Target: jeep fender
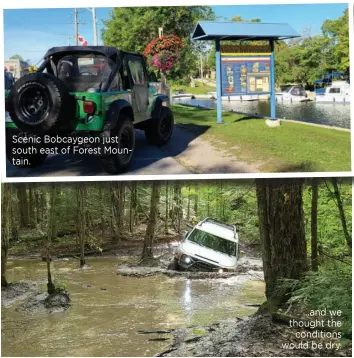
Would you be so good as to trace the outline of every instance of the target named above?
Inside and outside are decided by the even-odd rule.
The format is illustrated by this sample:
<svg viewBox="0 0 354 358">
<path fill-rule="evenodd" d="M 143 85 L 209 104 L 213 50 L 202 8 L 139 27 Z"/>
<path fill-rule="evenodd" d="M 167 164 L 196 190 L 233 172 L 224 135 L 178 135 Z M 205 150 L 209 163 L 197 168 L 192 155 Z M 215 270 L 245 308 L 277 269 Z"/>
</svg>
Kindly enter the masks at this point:
<svg viewBox="0 0 354 358">
<path fill-rule="evenodd" d="M 123 99 L 119 99 L 111 103 L 108 110 L 106 114 L 106 119 L 103 131 L 105 135 L 109 137 L 111 132 L 116 126 L 121 117 L 120 115 L 123 111 L 130 114 L 134 122 L 134 115 L 133 110 L 131 104 L 127 101 Z"/>
<path fill-rule="evenodd" d="M 156 98 L 155 102 L 154 107 L 152 111 L 151 116 L 153 118 L 158 118 L 160 115 L 163 101 L 164 102 L 169 102 L 169 97 L 165 95 L 160 95 Z"/>
</svg>

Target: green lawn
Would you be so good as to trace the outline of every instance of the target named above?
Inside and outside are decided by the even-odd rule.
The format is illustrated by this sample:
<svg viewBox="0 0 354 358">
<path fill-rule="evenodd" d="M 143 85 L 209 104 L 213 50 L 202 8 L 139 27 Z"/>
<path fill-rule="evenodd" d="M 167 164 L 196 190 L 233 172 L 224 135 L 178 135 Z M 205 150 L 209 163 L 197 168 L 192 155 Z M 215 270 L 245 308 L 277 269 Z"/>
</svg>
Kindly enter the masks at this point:
<svg viewBox="0 0 354 358">
<path fill-rule="evenodd" d="M 209 141 L 214 147 L 222 149 L 234 155 L 241 160 L 257 166 L 261 172 L 318 172 L 351 171 L 350 150 L 350 132 L 306 125 L 299 123 L 282 122 L 280 127 L 270 128 L 266 126 L 264 119 L 256 119 L 237 114 L 223 113 L 224 124 L 216 124 L 216 110 L 206 110 L 178 105 L 173 105 L 173 109 L 176 123 L 185 124 L 184 128 L 188 129 L 188 124 L 193 126 L 192 130 L 203 133 L 203 138 Z"/>
<path fill-rule="evenodd" d="M 215 92 L 217 88 L 204 84 L 204 86 L 201 82 L 197 82 L 196 80 L 196 87 L 189 87 L 191 86 L 173 84 L 171 85 L 172 91 L 172 93 L 175 93 L 176 90 L 182 90 L 186 92 L 186 93 L 199 94 L 206 94 L 209 92 Z"/>
</svg>

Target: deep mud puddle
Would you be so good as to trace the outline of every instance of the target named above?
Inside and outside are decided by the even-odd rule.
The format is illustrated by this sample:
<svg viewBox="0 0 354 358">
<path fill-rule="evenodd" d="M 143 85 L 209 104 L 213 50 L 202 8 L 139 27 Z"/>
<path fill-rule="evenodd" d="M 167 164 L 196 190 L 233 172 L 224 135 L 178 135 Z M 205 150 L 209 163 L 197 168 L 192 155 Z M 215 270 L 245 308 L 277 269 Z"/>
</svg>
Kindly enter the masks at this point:
<svg viewBox="0 0 354 358">
<path fill-rule="evenodd" d="M 72 305 L 66 312 L 49 314 L 21 312 L 16 310 L 20 302 L 2 309 L 2 355 L 7 356 L 153 356 L 162 350 L 171 343 L 171 335 L 154 333 L 140 335 L 137 331 L 166 331 L 176 328 L 211 324 L 218 321 L 234 317 L 244 317 L 254 312 L 257 308 L 253 306 L 264 301 L 264 287 L 258 276 L 253 273 L 213 280 L 190 280 L 183 277 L 173 278 L 162 276 L 152 276 L 140 278 L 116 275 L 118 260 L 113 258 L 95 259 L 89 259 L 89 269 L 77 269 L 78 264 L 76 260 L 53 262 L 53 271 L 56 282 L 65 282 L 71 295 Z M 15 260 L 9 265 L 8 276 L 10 281 L 33 280 L 40 282 L 39 287 L 45 291 L 46 263 L 32 260 Z"/>
</svg>

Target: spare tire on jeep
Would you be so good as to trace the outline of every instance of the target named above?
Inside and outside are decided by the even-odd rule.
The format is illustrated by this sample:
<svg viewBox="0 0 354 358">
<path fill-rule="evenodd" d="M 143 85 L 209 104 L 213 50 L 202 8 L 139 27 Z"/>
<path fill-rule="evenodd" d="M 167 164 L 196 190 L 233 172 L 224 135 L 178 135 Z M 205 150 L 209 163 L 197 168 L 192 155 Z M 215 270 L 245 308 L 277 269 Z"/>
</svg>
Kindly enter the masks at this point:
<svg viewBox="0 0 354 358">
<path fill-rule="evenodd" d="M 76 110 L 74 97 L 70 95 L 68 90 L 62 81 L 52 75 L 47 73 L 36 72 L 27 74 L 14 83 L 7 99 L 7 107 L 12 120 L 21 131 L 30 133 L 41 134 L 50 133 L 55 129 L 66 130 L 70 130 Z"/>
</svg>

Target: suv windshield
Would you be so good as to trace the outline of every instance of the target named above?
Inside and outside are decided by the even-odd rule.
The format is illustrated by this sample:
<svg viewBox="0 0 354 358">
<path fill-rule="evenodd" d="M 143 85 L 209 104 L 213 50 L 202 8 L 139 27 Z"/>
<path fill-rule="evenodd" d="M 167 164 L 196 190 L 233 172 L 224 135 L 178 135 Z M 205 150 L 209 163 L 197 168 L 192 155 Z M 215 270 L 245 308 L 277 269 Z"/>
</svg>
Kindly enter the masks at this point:
<svg viewBox="0 0 354 358">
<path fill-rule="evenodd" d="M 217 251 L 224 253 L 231 256 L 236 256 L 236 243 L 213 235 L 209 233 L 202 231 L 198 229 L 194 229 L 192 233 L 189 235 L 188 240 L 211 249 Z"/>
</svg>

